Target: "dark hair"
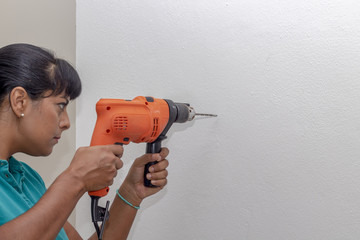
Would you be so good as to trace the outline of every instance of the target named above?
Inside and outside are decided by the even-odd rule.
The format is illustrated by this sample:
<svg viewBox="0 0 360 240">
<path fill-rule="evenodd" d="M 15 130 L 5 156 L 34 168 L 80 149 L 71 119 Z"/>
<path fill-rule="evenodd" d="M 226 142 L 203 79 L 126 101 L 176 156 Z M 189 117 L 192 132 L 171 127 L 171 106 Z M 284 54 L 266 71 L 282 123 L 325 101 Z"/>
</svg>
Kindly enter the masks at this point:
<svg viewBox="0 0 360 240">
<path fill-rule="evenodd" d="M 40 98 L 59 95 L 63 92 L 72 100 L 79 96 L 81 92 L 81 81 L 75 69 L 66 61 L 55 57 L 53 53 L 48 50 L 28 44 L 13 44 L 0 48 L 0 103 L 2 103 L 5 97 L 10 93 L 12 89 L 19 86 L 25 89 L 31 99 L 36 100 Z M 49 90 L 52 91 L 50 95 L 45 96 L 44 92 Z"/>
</svg>

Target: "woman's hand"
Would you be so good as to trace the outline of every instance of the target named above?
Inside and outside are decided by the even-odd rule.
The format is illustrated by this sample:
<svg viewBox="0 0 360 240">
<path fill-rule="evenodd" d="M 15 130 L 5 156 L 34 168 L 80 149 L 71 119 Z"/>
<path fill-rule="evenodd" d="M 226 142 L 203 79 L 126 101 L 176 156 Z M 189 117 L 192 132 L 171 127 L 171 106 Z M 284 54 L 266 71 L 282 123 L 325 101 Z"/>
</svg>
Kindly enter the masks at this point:
<svg viewBox="0 0 360 240">
<path fill-rule="evenodd" d="M 160 191 L 167 184 L 167 180 L 168 172 L 166 168 L 169 166 L 169 162 L 165 158 L 169 155 L 169 150 L 166 148 L 162 148 L 161 152 L 156 154 L 146 154 L 136 159 L 130 169 L 127 176 L 119 190 L 120 193 L 125 199 L 129 200 L 132 204 L 139 206 L 143 199 Z M 152 184 L 158 187 L 144 187 L 144 175 L 145 165 L 150 162 L 154 162 L 155 161 L 159 162 L 157 164 L 153 165 L 149 168 L 149 172 L 146 177 L 150 180 Z"/>
<path fill-rule="evenodd" d="M 123 162 L 120 158 L 123 153 L 123 147 L 119 145 L 108 145 L 104 146 L 80 147 L 76 152 L 72 161 L 70 165 L 66 171 L 78 180 L 81 185 L 84 192 L 89 191 L 94 191 L 102 189 L 108 186 L 112 185 L 113 181 L 117 174 L 117 170 L 123 166 Z"/>
</svg>

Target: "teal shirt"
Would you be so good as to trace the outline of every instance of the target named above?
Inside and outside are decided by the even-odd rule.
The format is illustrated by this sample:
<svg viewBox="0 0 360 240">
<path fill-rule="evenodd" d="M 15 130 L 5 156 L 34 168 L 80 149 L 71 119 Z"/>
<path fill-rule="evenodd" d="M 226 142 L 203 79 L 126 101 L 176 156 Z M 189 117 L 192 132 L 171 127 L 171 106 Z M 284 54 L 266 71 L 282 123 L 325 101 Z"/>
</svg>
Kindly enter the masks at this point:
<svg viewBox="0 0 360 240">
<path fill-rule="evenodd" d="M 10 157 L 9 161 L 4 160 L 0 160 L 0 226 L 24 213 L 32 207 L 33 207 L 46 191 L 45 185 L 42 179 L 38 173 L 26 164 L 18 161 L 14 158 Z M 56 239 L 57 240 L 69 240 L 63 228 L 61 230 Z"/>
</svg>

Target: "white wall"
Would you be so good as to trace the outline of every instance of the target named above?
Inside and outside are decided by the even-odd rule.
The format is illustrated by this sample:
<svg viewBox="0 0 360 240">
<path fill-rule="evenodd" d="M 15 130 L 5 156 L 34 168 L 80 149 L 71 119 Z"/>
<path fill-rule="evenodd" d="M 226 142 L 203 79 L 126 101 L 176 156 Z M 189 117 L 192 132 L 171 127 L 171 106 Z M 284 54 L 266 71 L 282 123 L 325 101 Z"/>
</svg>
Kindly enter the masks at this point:
<svg viewBox="0 0 360 240">
<path fill-rule="evenodd" d="M 216 119 L 205 119 L 173 127 L 165 144 L 170 150 L 169 184 L 163 192 L 148 199 L 143 204 L 129 239 L 202 239 L 292 240 L 303 239 L 360 239 L 360 208 L 359 203 L 360 159 L 360 2 L 353 0 L 280 1 L 272 0 L 237 0 L 123 1 L 93 1 L 77 0 L 77 66 L 84 82 L 83 94 L 77 103 L 77 146 L 88 145 L 96 119 L 95 104 L 99 98 L 132 98 L 139 95 L 148 95 L 191 103 L 198 111 L 220 114 Z M 131 144 L 125 147 L 124 166 L 108 197 L 112 199 L 133 159 L 144 152 L 145 144 Z M 77 208 L 77 227 L 84 237 L 92 233 L 88 196 L 84 196 Z"/>
<path fill-rule="evenodd" d="M 75 53 L 76 49 L 75 32 L 75 0 L 64 0 L 60 1 L 54 0 L 0 0 L 0 47 L 15 43 L 27 43 L 32 44 L 49 49 L 55 52 L 57 56 L 65 59 L 75 65 Z M 53 153 L 48 157 L 43 158 L 35 157 L 31 157 L 24 154 L 15 154 L 16 158 L 27 163 L 39 172 L 48 187 L 63 170 L 68 166 L 72 159 L 75 149 L 75 101 L 68 106 L 68 111 L 71 124 L 71 128 L 63 133 L 62 137 L 58 145 L 54 149 Z M 71 223 L 75 224 L 75 217 L 73 214 L 69 219 Z"/>
</svg>

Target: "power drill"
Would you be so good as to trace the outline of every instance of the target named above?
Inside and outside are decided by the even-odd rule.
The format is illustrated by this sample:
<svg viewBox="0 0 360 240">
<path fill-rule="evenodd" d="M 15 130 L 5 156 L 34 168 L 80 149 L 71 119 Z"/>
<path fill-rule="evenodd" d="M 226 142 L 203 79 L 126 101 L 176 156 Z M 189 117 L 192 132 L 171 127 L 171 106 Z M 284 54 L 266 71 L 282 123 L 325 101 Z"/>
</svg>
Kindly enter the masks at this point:
<svg viewBox="0 0 360 240">
<path fill-rule="evenodd" d="M 176 103 L 168 99 L 159 99 L 151 97 L 138 96 L 132 100 L 116 99 L 101 99 L 96 103 L 97 120 L 92 137 L 90 146 L 115 144 L 126 145 L 132 142 L 137 143 L 146 142 L 146 153 L 159 153 L 161 150 L 161 142 L 165 139 L 168 131 L 174 122 L 181 123 L 193 120 L 197 116 L 215 117 L 218 115 L 210 114 L 195 113 L 194 109 L 188 103 Z M 99 198 L 107 195 L 109 188 L 107 187 L 97 191 L 88 192 L 91 197 L 91 206 L 92 220 L 96 229 L 99 239 L 102 239 L 103 230 L 108 216 L 109 201 L 107 201 L 105 208 L 99 207 L 98 202 Z M 144 185 L 148 187 L 155 187 L 145 176 L 149 171 L 149 167 L 158 162 L 152 162 L 145 165 L 144 178 Z M 96 222 L 102 222 L 101 230 Z"/>
</svg>

